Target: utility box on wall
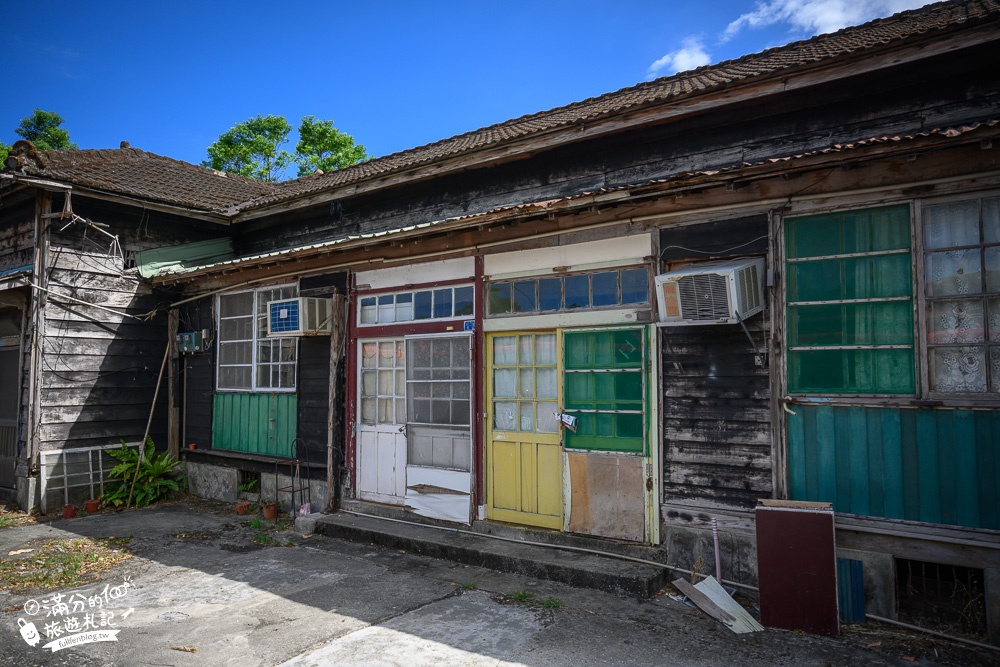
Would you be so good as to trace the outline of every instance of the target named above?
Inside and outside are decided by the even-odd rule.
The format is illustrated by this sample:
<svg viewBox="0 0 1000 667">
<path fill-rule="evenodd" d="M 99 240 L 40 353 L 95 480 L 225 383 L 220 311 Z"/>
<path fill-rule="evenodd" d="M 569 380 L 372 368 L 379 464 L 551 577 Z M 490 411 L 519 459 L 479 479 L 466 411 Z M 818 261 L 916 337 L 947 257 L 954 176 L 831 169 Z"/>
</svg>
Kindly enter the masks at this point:
<svg viewBox="0 0 1000 667">
<path fill-rule="evenodd" d="M 204 339 L 202 331 L 195 331 L 193 332 L 181 332 L 177 334 L 176 338 L 179 354 L 190 354 L 204 352 Z"/>
</svg>

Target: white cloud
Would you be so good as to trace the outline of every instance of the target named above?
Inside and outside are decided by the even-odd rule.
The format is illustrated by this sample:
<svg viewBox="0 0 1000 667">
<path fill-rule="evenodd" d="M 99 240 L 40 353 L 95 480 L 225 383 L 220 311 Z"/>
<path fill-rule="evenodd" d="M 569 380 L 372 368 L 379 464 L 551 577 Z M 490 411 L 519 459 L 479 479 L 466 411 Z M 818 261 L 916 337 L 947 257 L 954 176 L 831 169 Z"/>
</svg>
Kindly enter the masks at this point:
<svg viewBox="0 0 1000 667">
<path fill-rule="evenodd" d="M 706 65 L 712 62 L 711 57 L 707 52 L 700 37 L 692 36 L 684 39 L 681 49 L 668 53 L 651 64 L 648 69 L 647 76 L 651 79 L 666 74 L 673 74 Z"/>
<path fill-rule="evenodd" d="M 813 35 L 835 31 L 848 26 L 863 23 L 876 18 L 888 16 L 897 12 L 926 5 L 928 0 L 868 0 L 862 3 L 855 0 L 758 0 L 754 11 L 744 14 L 729 24 L 721 37 L 721 41 L 727 41 L 743 30 L 760 28 L 786 22 L 793 32 Z"/>
</svg>

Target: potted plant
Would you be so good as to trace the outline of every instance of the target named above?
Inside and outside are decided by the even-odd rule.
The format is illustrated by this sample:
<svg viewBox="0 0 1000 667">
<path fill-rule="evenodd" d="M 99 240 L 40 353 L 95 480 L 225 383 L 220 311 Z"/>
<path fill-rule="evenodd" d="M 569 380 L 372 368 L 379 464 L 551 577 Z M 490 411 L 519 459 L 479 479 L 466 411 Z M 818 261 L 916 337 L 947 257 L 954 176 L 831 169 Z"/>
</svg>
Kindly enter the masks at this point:
<svg viewBox="0 0 1000 667">
<path fill-rule="evenodd" d="M 278 505 L 276 501 L 268 499 L 263 501 L 262 512 L 264 520 L 273 520 L 277 517 Z"/>
<path fill-rule="evenodd" d="M 251 505 L 251 502 L 247 500 L 240 500 L 236 505 L 236 510 L 237 514 L 241 515 L 245 515 L 249 513 Z"/>
<path fill-rule="evenodd" d="M 100 503 L 100 498 L 86 500 L 85 506 L 85 510 L 88 514 L 92 514 L 98 512 Z"/>
<path fill-rule="evenodd" d="M 64 519 L 67 519 L 76 517 L 76 509 L 75 505 L 69 504 L 65 504 L 62 510 L 62 515 Z"/>
</svg>

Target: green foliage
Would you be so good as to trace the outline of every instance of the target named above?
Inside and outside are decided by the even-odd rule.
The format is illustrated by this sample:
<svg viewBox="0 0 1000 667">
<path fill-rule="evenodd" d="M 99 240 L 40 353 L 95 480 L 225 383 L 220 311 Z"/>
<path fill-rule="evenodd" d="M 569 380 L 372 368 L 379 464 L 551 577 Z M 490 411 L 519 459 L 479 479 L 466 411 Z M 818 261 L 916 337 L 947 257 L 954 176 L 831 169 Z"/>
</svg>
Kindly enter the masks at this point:
<svg viewBox="0 0 1000 667">
<path fill-rule="evenodd" d="M 128 502 L 133 477 L 136 481 L 133 499 L 136 506 L 145 506 L 164 499 L 179 489 L 178 482 L 172 471 L 180 463 L 167 452 L 156 455 L 152 438 L 147 438 L 140 461 L 139 448 L 127 447 L 123 439 L 119 449 L 107 450 L 108 455 L 120 462 L 109 471 L 109 477 L 113 480 L 106 489 L 103 499 L 105 503 L 118 507 Z M 137 465 L 139 471 L 136 477 Z"/>
<path fill-rule="evenodd" d="M 513 594 L 511 598 L 514 602 L 522 604 L 527 604 L 532 602 L 533 598 L 532 594 L 526 591 L 520 591 Z"/>
<path fill-rule="evenodd" d="M 294 160 L 298 166 L 298 176 L 308 175 L 319 170 L 327 172 L 353 165 L 370 158 L 363 145 L 357 144 L 352 136 L 336 129 L 332 120 L 316 120 L 314 116 L 306 116 L 301 119 L 299 130 L 299 140 L 296 146 Z"/>
<path fill-rule="evenodd" d="M 259 479 L 251 479 L 245 483 L 238 485 L 237 490 L 242 493 L 252 493 L 256 492 L 259 483 Z"/>
<path fill-rule="evenodd" d="M 370 158 L 363 145 L 355 144 L 353 137 L 336 129 L 332 120 L 318 120 L 313 116 L 303 116 L 299 129 L 299 140 L 293 155 L 281 148 L 287 143 L 292 127 L 284 117 L 272 115 L 264 116 L 258 115 L 232 127 L 207 148 L 208 159 L 202 162 L 203 166 L 268 182 L 280 180 L 288 166 L 294 163 L 298 165 L 298 175 L 303 176 L 319 170 L 333 171 Z"/>
<path fill-rule="evenodd" d="M 548 609 L 552 609 L 564 607 L 565 603 L 558 599 L 547 597 L 541 602 L 542 607 Z"/>
<path fill-rule="evenodd" d="M 21 119 L 19 126 L 15 129 L 15 133 L 22 138 L 31 141 L 38 150 L 55 150 L 78 149 L 78 145 L 70 141 L 68 130 L 59 127 L 65 120 L 56 112 L 46 111 L 36 108 L 30 116 Z"/>
<path fill-rule="evenodd" d="M 265 182 L 278 181 L 285 170 L 291 163 L 292 159 L 287 151 L 281 150 L 281 146 L 287 142 L 292 127 L 284 117 L 272 115 L 264 116 L 259 115 L 237 124 L 221 135 L 218 140 L 207 148 L 208 158 L 201 165 L 223 171 L 238 174 Z"/>
<path fill-rule="evenodd" d="M 11 149 L 11 147 L 0 141 L 0 168 L 3 168 L 3 164 L 8 156 Z"/>
</svg>

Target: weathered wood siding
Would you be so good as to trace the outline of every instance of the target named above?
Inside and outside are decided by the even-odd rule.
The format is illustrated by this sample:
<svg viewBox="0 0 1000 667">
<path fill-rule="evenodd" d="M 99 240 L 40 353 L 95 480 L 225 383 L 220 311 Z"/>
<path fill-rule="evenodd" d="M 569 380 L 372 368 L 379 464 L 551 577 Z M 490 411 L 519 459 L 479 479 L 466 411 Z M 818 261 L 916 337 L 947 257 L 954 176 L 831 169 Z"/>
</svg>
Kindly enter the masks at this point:
<svg viewBox="0 0 1000 667">
<path fill-rule="evenodd" d="M 33 263 L 34 237 L 34 198 L 19 202 L 3 210 L 2 221 L 0 225 L 0 273 L 29 265 Z"/>
<path fill-rule="evenodd" d="M 665 501 L 692 502 L 709 506 L 752 508 L 758 499 L 770 497 L 772 490 L 770 402 L 770 387 L 766 360 L 762 367 L 756 366 L 750 342 L 739 326 L 711 325 L 661 329 L 663 379 L 664 485 Z M 757 314 L 747 324 L 759 347 L 764 343 L 763 318 Z"/>
<path fill-rule="evenodd" d="M 212 427 L 213 399 L 215 387 L 215 360 L 216 356 L 215 331 L 214 298 L 207 297 L 180 308 L 180 328 L 184 331 L 209 331 L 210 335 L 204 352 L 185 356 L 181 361 L 182 369 L 186 363 L 186 389 L 185 402 L 182 408 L 182 420 L 184 420 L 183 444 L 194 443 L 201 449 L 209 449 L 212 443 Z"/>
<path fill-rule="evenodd" d="M 39 437 L 42 449 L 113 444 L 120 440 L 141 441 L 149 417 L 154 390 L 166 345 L 166 315 L 161 313 L 146 323 L 127 316 L 60 298 L 64 295 L 137 316 L 153 311 L 161 300 L 135 277 L 124 275 L 118 261 L 100 252 L 87 252 L 53 245 L 52 262 L 45 308 Z M 154 416 L 152 435 L 154 441 L 165 442 L 165 402 Z"/>
<path fill-rule="evenodd" d="M 858 78 L 847 84 L 834 82 L 803 91 L 747 103 L 736 109 L 719 111 L 542 152 L 522 160 L 397 187 L 390 191 L 345 198 L 308 210 L 240 223 L 236 249 L 242 255 L 328 240 L 353 233 L 385 230 L 532 201 L 537 201 L 609 187 L 643 182 L 691 170 L 714 169 L 829 147 L 834 144 L 908 131 L 942 127 L 992 115 L 1000 100 L 1000 76 L 981 49 L 970 49 L 968 53 L 939 56 L 919 64 Z"/>
<path fill-rule="evenodd" d="M 772 487 L 770 380 L 766 355 L 758 367 L 751 342 L 739 325 L 661 327 L 664 454 L 664 500 L 734 508 L 753 508 L 758 498 L 771 497 Z M 661 255 L 665 262 L 725 258 L 762 254 L 767 248 L 768 223 L 766 216 L 754 216 L 661 230 L 660 243 Z M 759 351 L 766 352 L 768 312 L 751 317 L 746 323 Z"/>
<path fill-rule="evenodd" d="M 298 386 L 298 436 L 309 449 L 309 461 L 325 466 L 327 458 L 330 375 L 330 337 L 326 336 L 301 337 L 299 345 Z M 346 288 L 346 273 L 338 273 L 328 275 L 305 278 L 300 282 L 300 295 L 309 297 L 330 298 L 335 290 L 344 295 Z M 336 385 L 340 389 L 334 415 L 333 431 L 335 448 L 339 457 L 343 458 L 343 422 L 341 416 L 345 408 L 346 390 L 345 361 L 342 350 Z"/>
<path fill-rule="evenodd" d="M 123 255 L 118 256 L 110 250 L 110 238 L 79 223 L 67 226 L 57 221 L 50 228 L 50 244 L 44 312 L 45 316 L 40 392 L 39 442 L 43 449 L 116 444 L 120 440 L 141 441 L 150 415 L 156 384 L 167 343 L 166 308 L 172 295 L 156 293 L 127 266 L 129 253 L 140 248 L 194 241 L 222 231 L 208 223 L 191 221 L 74 196 L 74 212 L 104 226 L 108 233 L 118 236 Z M 162 448 L 166 443 L 166 377 L 152 421 L 151 437 Z M 54 197 L 53 210 L 61 209 L 61 197 Z M 143 317 L 159 309 L 155 315 L 141 321 L 127 315 Z"/>
</svg>

